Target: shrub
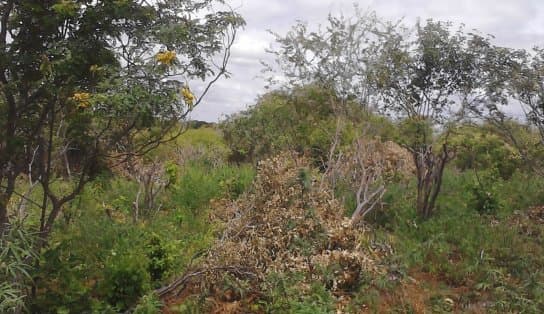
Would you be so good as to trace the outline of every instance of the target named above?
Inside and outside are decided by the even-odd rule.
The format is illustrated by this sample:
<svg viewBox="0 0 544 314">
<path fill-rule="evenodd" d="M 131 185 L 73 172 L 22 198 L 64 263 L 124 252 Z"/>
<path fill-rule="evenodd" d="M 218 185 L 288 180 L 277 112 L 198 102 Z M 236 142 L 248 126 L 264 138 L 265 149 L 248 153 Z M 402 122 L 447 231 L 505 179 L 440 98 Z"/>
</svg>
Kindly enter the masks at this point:
<svg viewBox="0 0 544 314">
<path fill-rule="evenodd" d="M 149 240 L 147 246 L 146 254 L 149 260 L 148 269 L 152 282 L 160 281 L 169 270 L 171 266 L 172 261 L 166 246 L 162 239 L 157 235 L 153 234 Z"/>
<path fill-rule="evenodd" d="M 197 129 L 189 129 L 186 131 L 174 141 L 170 143 L 165 143 L 163 147 L 159 147 L 159 151 L 154 153 L 160 155 L 163 160 L 173 160 L 180 166 L 190 162 L 198 161 L 213 167 L 224 163 L 230 153 L 230 151 L 222 137 L 221 132 L 211 127 L 204 127 Z"/>
<path fill-rule="evenodd" d="M 101 284 L 101 291 L 105 296 L 108 302 L 120 310 L 125 310 L 136 304 L 137 300 L 147 292 L 150 286 L 149 283 L 150 280 L 145 259 L 139 256 L 132 256 L 128 254 L 121 255 L 112 257 L 108 262 L 104 270 L 104 280 Z"/>
<path fill-rule="evenodd" d="M 334 299 L 328 289 L 322 284 L 317 282 L 312 284 L 306 292 L 302 295 L 298 285 L 303 279 L 303 274 L 297 273 L 285 274 L 273 273 L 268 275 L 266 282 L 267 295 L 269 300 L 261 303 L 262 308 L 268 313 L 329 313 L 334 312 L 335 308 Z"/>
<path fill-rule="evenodd" d="M 502 206 L 498 194 L 498 187 L 501 181 L 499 171 L 495 168 L 480 172 L 475 171 L 475 178 L 472 184 L 467 187 L 471 194 L 471 197 L 469 202 L 469 206 L 477 211 L 481 214 L 496 214 Z"/>
<path fill-rule="evenodd" d="M 521 165 L 521 159 L 514 148 L 504 141 L 501 137 L 482 127 L 467 127 L 460 127 L 451 140 L 456 147 L 456 156 L 454 162 L 455 166 L 461 170 L 488 170 L 496 168 L 499 174 L 502 179 L 509 179 L 513 174 Z"/>
<path fill-rule="evenodd" d="M 160 309 L 162 305 L 161 301 L 158 298 L 154 293 L 151 293 L 146 295 L 142 297 L 135 308 L 133 312 L 135 314 L 153 314 L 160 313 Z"/>
<path fill-rule="evenodd" d="M 77 250 L 71 251 L 72 247 L 68 241 L 63 241 L 56 244 L 43 253 L 40 262 L 41 266 L 39 270 L 35 275 L 39 279 L 36 283 L 39 288 L 44 289 L 33 301 L 31 312 L 59 312 L 83 312 L 91 308 L 93 299 L 92 298 L 93 286 L 87 282 L 95 279 L 95 271 L 86 263 L 90 263 Z"/>
<path fill-rule="evenodd" d="M 315 86 L 310 85 L 289 92 L 275 91 L 262 96 L 258 101 L 256 105 L 243 112 L 228 117 L 220 126 L 226 141 L 232 152 L 231 159 L 237 161 L 258 161 L 287 150 L 309 153 L 316 165 L 326 161 L 337 126 L 337 119 L 341 116 L 334 111 L 338 109 L 339 102 L 331 92 Z M 342 119 L 343 126 L 340 136 L 343 143 L 352 143 L 354 130 L 364 119 L 376 135 L 386 134 L 385 118 L 381 119 L 363 114 L 361 107 L 354 103 L 348 103 L 346 107 L 340 110 L 345 113 L 346 119 Z"/>
</svg>

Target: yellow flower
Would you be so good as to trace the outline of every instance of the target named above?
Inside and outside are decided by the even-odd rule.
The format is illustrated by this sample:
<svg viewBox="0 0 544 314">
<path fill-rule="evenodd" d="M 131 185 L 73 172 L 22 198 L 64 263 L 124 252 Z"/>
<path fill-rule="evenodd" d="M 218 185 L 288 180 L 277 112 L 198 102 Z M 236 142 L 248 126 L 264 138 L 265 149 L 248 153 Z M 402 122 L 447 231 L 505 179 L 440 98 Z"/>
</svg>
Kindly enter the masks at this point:
<svg viewBox="0 0 544 314">
<path fill-rule="evenodd" d="M 78 93 L 74 93 L 71 99 L 78 104 L 78 108 L 83 109 L 88 108 L 90 105 L 90 99 L 91 95 L 88 93 L 84 92 L 80 92 Z"/>
<path fill-rule="evenodd" d="M 185 103 L 187 104 L 189 108 L 193 108 L 192 107 L 194 103 L 195 97 L 190 90 L 188 86 L 184 86 L 181 90 L 181 93 Z"/>
<path fill-rule="evenodd" d="M 158 62 L 169 66 L 170 65 L 175 61 L 176 57 L 176 53 L 173 51 L 167 51 L 163 52 L 159 52 L 156 56 L 157 63 Z"/>
<path fill-rule="evenodd" d="M 102 70 L 102 68 L 96 64 L 94 64 L 90 66 L 89 71 L 94 74 Z"/>
</svg>

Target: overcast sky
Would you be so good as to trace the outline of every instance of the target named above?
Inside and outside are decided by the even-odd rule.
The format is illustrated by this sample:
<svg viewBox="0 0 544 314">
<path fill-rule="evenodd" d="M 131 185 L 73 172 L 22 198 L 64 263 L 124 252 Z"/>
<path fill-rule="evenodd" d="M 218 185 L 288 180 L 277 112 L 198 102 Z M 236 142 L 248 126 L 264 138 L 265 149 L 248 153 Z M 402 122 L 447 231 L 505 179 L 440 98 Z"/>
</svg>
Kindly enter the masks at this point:
<svg viewBox="0 0 544 314">
<path fill-rule="evenodd" d="M 544 0 L 356 0 L 231 0 L 231 5 L 245 18 L 247 25 L 239 34 L 233 50 L 229 67 L 232 77 L 218 82 L 213 90 L 192 114 L 192 119 L 211 121 L 217 121 L 225 115 L 239 111 L 256 102 L 256 97 L 264 92 L 264 82 L 259 76 L 262 67 L 259 61 L 271 58 L 264 52 L 274 40 L 267 30 L 271 30 L 282 35 L 298 20 L 306 21 L 311 25 L 324 24 L 328 13 L 350 15 L 355 2 L 360 8 L 376 11 L 378 16 L 390 20 L 404 19 L 404 24 L 413 24 L 418 18 L 425 19 L 429 18 L 465 24 L 467 29 L 475 29 L 494 35 L 496 44 L 518 48 L 530 48 L 536 45 L 544 47 Z"/>
</svg>

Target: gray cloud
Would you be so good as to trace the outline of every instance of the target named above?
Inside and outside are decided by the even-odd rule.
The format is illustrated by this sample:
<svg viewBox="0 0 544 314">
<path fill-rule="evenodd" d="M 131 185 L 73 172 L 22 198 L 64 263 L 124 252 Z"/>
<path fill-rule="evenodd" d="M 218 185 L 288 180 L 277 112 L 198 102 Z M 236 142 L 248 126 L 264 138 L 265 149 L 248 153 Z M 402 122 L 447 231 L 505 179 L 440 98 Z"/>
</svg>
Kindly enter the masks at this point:
<svg viewBox="0 0 544 314">
<path fill-rule="evenodd" d="M 210 121 L 216 121 L 224 115 L 236 112 L 255 102 L 257 96 L 265 91 L 263 78 L 259 78 L 262 67 L 259 60 L 271 60 L 264 50 L 274 41 L 273 36 L 266 31 L 270 29 L 280 34 L 284 33 L 298 20 L 303 20 L 314 26 L 325 21 L 328 13 L 350 15 L 353 10 L 354 1 L 340 0 L 232 0 L 231 5 L 245 17 L 247 24 L 246 28 L 239 33 L 238 39 L 233 49 L 229 69 L 232 75 L 230 79 L 220 81 L 193 113 L 191 118 Z M 530 48 L 534 46 L 544 46 L 544 0 L 539 0 L 362 0 L 354 2 L 362 9 L 375 10 L 379 16 L 391 20 L 403 19 L 406 24 L 412 24 L 419 18 L 423 20 L 430 18 L 465 24 L 467 29 L 476 29 L 495 36 L 497 44 L 518 48 Z"/>
</svg>

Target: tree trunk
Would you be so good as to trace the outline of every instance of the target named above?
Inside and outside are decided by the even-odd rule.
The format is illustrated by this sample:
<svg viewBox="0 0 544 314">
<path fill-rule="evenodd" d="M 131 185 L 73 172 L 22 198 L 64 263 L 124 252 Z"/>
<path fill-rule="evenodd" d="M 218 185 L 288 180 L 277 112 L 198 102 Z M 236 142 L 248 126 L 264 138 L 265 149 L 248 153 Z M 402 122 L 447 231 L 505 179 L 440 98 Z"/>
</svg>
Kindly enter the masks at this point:
<svg viewBox="0 0 544 314">
<path fill-rule="evenodd" d="M 0 237 L 6 231 L 10 222 L 9 220 L 8 205 L 11 198 L 15 190 L 15 179 L 8 178 L 6 187 L 0 187 Z"/>
<path fill-rule="evenodd" d="M 7 210 L 7 203 L 8 197 L 6 197 L 5 193 L 1 193 L 0 196 L 0 236 L 2 236 L 7 229 L 7 228 L 9 224 L 9 220 Z"/>
<path fill-rule="evenodd" d="M 442 179 L 445 166 L 449 158 L 447 147 L 445 144 L 439 156 L 433 153 L 431 147 L 427 147 L 418 151 L 414 151 L 413 155 L 416 168 L 417 182 L 417 192 L 416 209 L 419 216 L 424 219 L 429 219 L 432 215 L 435 209 L 436 201 L 441 189 Z"/>
</svg>

